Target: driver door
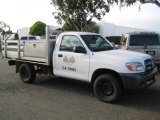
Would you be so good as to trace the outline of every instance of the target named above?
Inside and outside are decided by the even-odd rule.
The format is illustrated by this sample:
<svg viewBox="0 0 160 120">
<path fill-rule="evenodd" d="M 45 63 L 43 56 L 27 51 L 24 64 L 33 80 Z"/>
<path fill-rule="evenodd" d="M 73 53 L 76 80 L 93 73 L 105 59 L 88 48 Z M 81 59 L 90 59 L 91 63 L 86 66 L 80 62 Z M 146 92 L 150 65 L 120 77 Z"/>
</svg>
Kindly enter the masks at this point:
<svg viewBox="0 0 160 120">
<path fill-rule="evenodd" d="M 73 35 L 66 35 L 62 37 L 62 39 L 59 50 L 57 53 L 56 58 L 56 74 L 60 76 L 76 79 L 87 81 L 88 81 L 89 67 L 89 55 L 87 52 L 86 54 L 82 53 L 75 53 L 73 50 L 73 48 L 77 46 L 81 46 L 85 48 L 78 37 Z"/>
</svg>

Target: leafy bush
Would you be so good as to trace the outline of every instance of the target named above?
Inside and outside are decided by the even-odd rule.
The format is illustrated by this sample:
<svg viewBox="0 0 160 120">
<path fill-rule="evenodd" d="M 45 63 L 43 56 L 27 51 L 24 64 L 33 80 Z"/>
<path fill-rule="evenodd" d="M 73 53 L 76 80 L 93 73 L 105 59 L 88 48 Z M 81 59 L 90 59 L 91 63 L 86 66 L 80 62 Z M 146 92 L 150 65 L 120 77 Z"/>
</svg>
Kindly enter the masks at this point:
<svg viewBox="0 0 160 120">
<path fill-rule="evenodd" d="M 40 21 L 39 21 L 35 23 L 34 23 L 32 27 L 31 26 L 29 34 L 39 36 L 44 36 L 45 34 L 45 30 L 46 24 Z"/>
</svg>

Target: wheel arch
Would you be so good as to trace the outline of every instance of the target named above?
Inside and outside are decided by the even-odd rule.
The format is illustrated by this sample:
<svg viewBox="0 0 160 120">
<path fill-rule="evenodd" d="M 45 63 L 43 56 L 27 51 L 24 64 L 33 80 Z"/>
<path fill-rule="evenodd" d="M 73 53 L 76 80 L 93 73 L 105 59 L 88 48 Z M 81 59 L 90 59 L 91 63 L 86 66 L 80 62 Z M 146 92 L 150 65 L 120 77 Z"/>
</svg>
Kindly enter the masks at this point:
<svg viewBox="0 0 160 120">
<path fill-rule="evenodd" d="M 36 72 L 34 66 L 32 64 L 22 63 L 19 68 L 20 77 L 23 82 L 28 83 L 32 83 L 36 78 Z"/>
<path fill-rule="evenodd" d="M 122 87 L 123 88 L 124 88 L 121 78 L 118 72 L 115 71 L 110 69 L 106 69 L 102 68 L 103 69 L 98 69 L 93 72 L 91 79 L 91 83 L 93 84 L 97 77 L 104 74 L 110 74 L 117 78 L 118 81 Z"/>
<path fill-rule="evenodd" d="M 15 63 L 16 67 L 16 73 L 19 73 L 19 69 L 22 64 L 26 64 L 30 66 L 34 66 L 34 64 L 27 62 L 20 61 L 16 61 Z"/>
</svg>

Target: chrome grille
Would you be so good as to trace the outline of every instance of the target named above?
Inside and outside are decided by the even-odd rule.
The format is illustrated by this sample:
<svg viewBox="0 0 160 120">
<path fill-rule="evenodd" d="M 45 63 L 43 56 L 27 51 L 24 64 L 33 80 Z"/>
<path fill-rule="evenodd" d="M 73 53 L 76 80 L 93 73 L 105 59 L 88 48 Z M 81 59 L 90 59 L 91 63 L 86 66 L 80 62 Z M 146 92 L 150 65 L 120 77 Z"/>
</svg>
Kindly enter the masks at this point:
<svg viewBox="0 0 160 120">
<path fill-rule="evenodd" d="M 144 61 L 145 65 L 145 71 L 148 72 L 154 69 L 155 65 L 154 60 L 152 59 L 148 59 Z"/>
</svg>

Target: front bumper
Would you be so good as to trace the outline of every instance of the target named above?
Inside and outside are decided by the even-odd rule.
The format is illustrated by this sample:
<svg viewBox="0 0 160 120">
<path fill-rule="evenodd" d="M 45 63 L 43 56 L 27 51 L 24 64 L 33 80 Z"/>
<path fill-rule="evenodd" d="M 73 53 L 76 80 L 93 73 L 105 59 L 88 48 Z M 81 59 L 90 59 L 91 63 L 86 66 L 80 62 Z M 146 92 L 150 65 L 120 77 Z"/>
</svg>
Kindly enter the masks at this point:
<svg viewBox="0 0 160 120">
<path fill-rule="evenodd" d="M 136 89 L 145 88 L 150 86 L 157 80 L 158 74 L 158 69 L 155 67 L 152 71 L 148 72 L 140 73 L 121 73 L 120 75 L 122 82 L 122 83 L 125 89 Z"/>
</svg>

